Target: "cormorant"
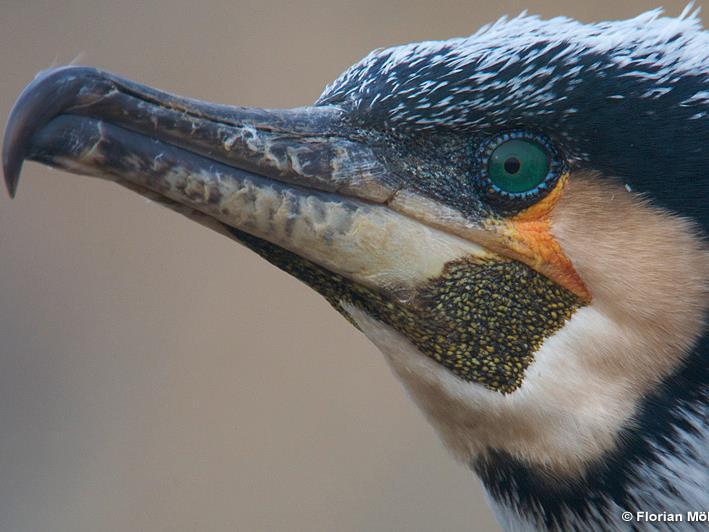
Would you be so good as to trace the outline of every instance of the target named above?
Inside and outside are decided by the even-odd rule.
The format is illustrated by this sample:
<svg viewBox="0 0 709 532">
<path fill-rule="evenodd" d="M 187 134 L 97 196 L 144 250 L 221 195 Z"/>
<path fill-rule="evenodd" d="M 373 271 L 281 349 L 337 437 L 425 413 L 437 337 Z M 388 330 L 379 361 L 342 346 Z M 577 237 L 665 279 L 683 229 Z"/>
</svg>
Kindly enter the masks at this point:
<svg viewBox="0 0 709 532">
<path fill-rule="evenodd" d="M 469 37 L 376 50 L 332 82 L 312 107 L 282 110 L 222 106 L 174 96 L 93 68 L 72 66 L 44 71 L 21 94 L 8 120 L 3 149 L 4 178 L 14 195 L 23 159 L 112 180 L 229 236 L 315 289 L 380 348 L 396 373 L 452 452 L 480 476 L 502 526 L 509 530 L 665 529 L 698 526 L 709 510 L 707 282 L 709 278 L 709 189 L 708 168 L 709 38 L 690 7 L 678 18 L 665 18 L 656 10 L 626 21 L 586 24 L 563 18 L 546 20 L 524 15 L 490 24 Z"/>
</svg>

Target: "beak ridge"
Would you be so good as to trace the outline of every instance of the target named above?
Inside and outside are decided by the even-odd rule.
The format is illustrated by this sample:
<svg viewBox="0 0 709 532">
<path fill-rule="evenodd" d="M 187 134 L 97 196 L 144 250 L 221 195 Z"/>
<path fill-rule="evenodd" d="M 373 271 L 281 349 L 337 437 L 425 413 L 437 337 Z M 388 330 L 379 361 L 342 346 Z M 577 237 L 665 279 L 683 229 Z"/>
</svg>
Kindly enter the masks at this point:
<svg viewBox="0 0 709 532">
<path fill-rule="evenodd" d="M 392 176 L 387 173 L 367 145 L 350 139 L 351 128 L 344 123 L 342 110 L 331 106 L 322 106 L 277 110 L 219 105 L 176 96 L 133 82 L 94 68 L 77 66 L 67 66 L 41 72 L 21 93 L 9 116 L 3 140 L 3 167 L 6 185 L 11 196 L 15 196 L 24 159 L 31 156 L 32 136 L 59 115 L 79 115 L 103 121 L 182 148 L 228 165 L 274 179 L 327 192 L 339 192 L 369 201 L 382 202 L 389 198 L 395 189 Z"/>
</svg>

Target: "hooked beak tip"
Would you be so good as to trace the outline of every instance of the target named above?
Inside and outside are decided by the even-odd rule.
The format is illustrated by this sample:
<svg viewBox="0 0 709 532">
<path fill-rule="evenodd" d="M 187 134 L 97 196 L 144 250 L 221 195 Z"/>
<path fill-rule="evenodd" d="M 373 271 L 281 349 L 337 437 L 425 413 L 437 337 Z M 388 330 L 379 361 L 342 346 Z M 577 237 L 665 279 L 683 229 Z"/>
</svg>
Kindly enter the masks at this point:
<svg viewBox="0 0 709 532">
<path fill-rule="evenodd" d="M 22 159 L 18 159 L 17 157 L 3 157 L 3 168 L 6 187 L 10 197 L 15 198 L 22 166 Z"/>
<path fill-rule="evenodd" d="M 15 198 L 23 162 L 22 158 L 11 152 L 11 153 L 3 153 L 3 168 L 6 187 L 10 197 Z"/>
<path fill-rule="evenodd" d="M 3 140 L 2 155 L 2 162 L 5 184 L 11 198 L 15 197 L 18 185 L 24 157 L 23 148 L 16 143 L 17 131 L 17 124 L 15 108 L 14 107 L 10 114 L 6 127 Z"/>
<path fill-rule="evenodd" d="M 36 131 L 79 99 L 76 95 L 82 83 L 82 77 L 98 77 L 99 71 L 87 67 L 69 66 L 50 69 L 41 72 L 22 90 L 9 115 L 4 134 L 2 151 L 3 169 L 6 186 L 11 197 L 15 197 L 24 160 L 28 155 L 32 138 Z"/>
</svg>

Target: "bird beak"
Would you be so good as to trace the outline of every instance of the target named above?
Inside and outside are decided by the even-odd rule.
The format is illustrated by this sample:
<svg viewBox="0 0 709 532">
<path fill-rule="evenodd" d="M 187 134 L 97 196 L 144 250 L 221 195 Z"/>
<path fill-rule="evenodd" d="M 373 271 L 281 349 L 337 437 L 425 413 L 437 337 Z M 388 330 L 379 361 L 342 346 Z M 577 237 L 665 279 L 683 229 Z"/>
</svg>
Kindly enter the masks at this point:
<svg viewBox="0 0 709 532">
<path fill-rule="evenodd" d="M 92 68 L 66 67 L 43 72 L 22 92 L 9 117 L 3 145 L 3 162 L 6 182 L 11 196 L 16 192 L 23 159 L 29 159 L 74 172 L 110 179 L 223 232 L 235 230 L 268 242 L 357 283 L 380 290 L 406 293 L 423 281 L 438 276 L 447 264 L 458 259 L 483 260 L 497 256 L 478 244 L 392 209 L 390 205 L 401 185 L 398 178 L 388 172 L 362 134 L 348 124 L 342 111 L 330 105 L 281 110 L 221 106 L 171 95 Z"/>
</svg>

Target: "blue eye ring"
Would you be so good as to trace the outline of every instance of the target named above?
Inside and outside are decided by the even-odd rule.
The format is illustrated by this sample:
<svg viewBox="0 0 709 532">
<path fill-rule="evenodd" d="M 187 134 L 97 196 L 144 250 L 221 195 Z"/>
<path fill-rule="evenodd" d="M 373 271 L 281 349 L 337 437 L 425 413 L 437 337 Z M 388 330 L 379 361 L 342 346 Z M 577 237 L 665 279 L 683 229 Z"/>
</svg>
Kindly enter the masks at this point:
<svg viewBox="0 0 709 532">
<path fill-rule="evenodd" d="M 543 135 L 524 130 L 515 130 L 498 134 L 481 142 L 476 152 L 476 163 L 478 178 L 478 190 L 486 201 L 506 210 L 519 210 L 527 207 L 537 202 L 553 189 L 562 175 L 568 171 L 567 163 L 553 144 Z M 490 174 L 492 155 L 513 141 L 523 141 L 529 145 L 533 152 L 543 151 L 547 158 L 547 168 L 546 175 L 541 175 L 529 189 L 516 191 L 506 190 L 500 186 L 501 181 Z"/>
</svg>

